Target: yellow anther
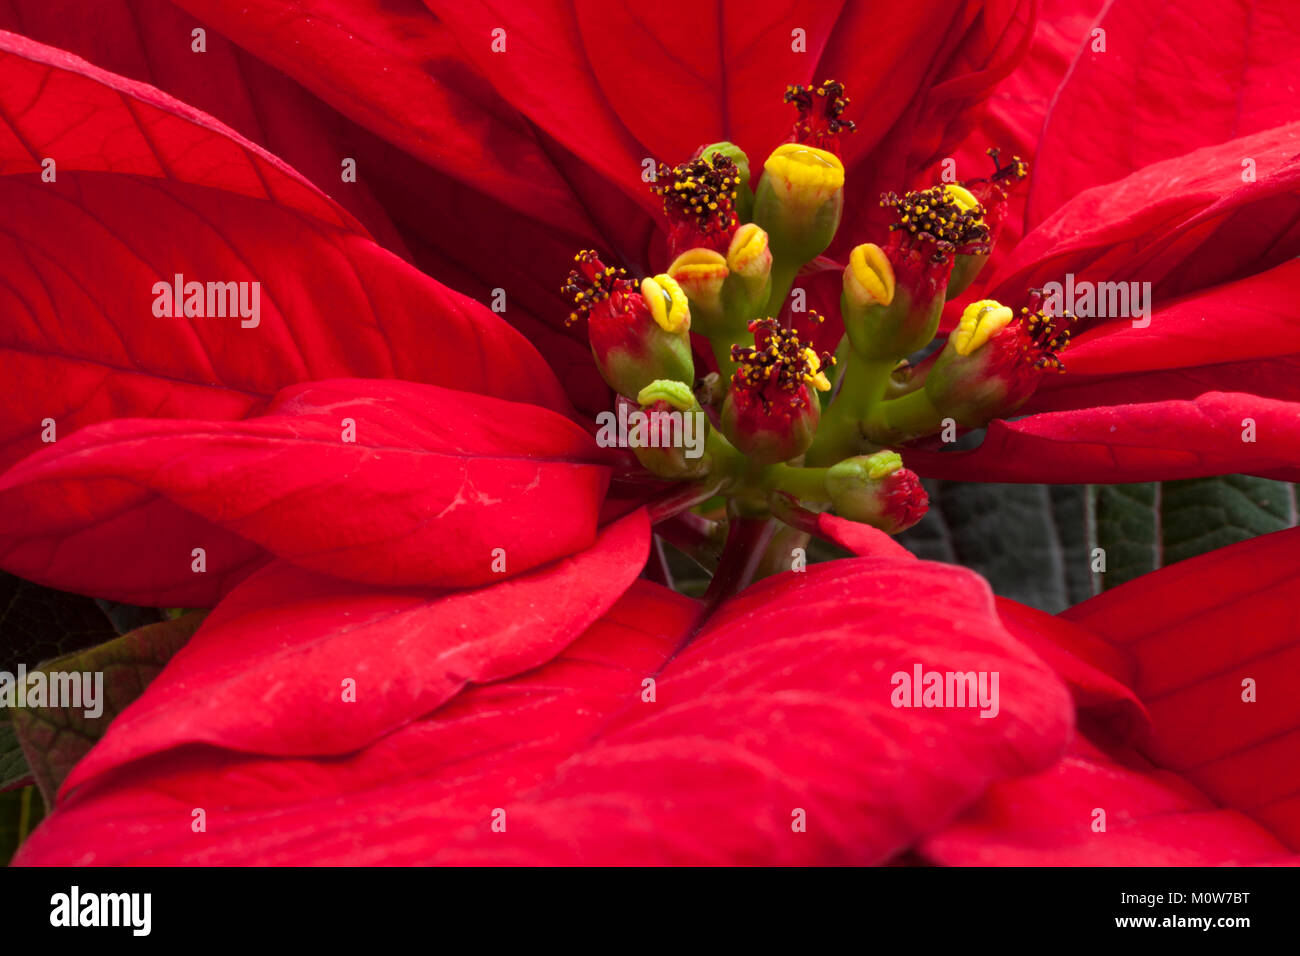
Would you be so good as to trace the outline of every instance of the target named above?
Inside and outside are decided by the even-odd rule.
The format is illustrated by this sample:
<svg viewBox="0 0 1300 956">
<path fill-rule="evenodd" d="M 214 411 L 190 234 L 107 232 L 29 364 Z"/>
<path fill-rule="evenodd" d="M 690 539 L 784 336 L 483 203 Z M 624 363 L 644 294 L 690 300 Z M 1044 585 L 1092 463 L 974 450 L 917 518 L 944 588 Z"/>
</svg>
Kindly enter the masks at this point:
<svg viewBox="0 0 1300 956">
<path fill-rule="evenodd" d="M 962 315 L 957 328 L 952 334 L 951 342 L 959 355 L 969 355 L 984 344 L 995 334 L 1010 323 L 1014 317 L 1014 311 L 994 300 L 979 300 L 968 305 Z"/>
<path fill-rule="evenodd" d="M 648 306 L 655 321 L 664 331 L 673 332 L 688 330 L 690 326 L 690 315 L 687 297 L 676 280 L 666 274 L 661 274 L 652 278 L 643 278 L 641 285 L 641 293 Z"/>
<path fill-rule="evenodd" d="M 810 348 L 804 348 L 802 354 L 808 366 L 808 371 L 803 377 L 804 381 L 818 391 L 828 391 L 831 387 L 831 383 L 821 368 L 821 362 L 816 352 Z"/>
</svg>

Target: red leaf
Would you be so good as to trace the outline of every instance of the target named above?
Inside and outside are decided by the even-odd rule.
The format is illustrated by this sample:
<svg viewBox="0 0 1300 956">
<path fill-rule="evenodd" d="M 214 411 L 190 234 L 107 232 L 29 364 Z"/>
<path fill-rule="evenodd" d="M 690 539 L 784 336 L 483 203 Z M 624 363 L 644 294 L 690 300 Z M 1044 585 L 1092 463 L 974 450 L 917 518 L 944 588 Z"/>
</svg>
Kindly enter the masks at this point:
<svg viewBox="0 0 1300 956">
<path fill-rule="evenodd" d="M 79 0 L 12 0 L 0 10 L 0 28 L 81 57 L 109 72 L 154 86 L 176 99 L 218 119 L 292 166 L 360 219 L 384 246 L 398 253 L 405 248 L 388 215 L 371 192 L 379 179 L 363 174 L 354 182 L 340 186 L 341 157 L 357 155 L 357 136 L 365 134 L 289 78 L 239 48 L 167 0 L 98 0 L 92 18 Z M 205 53 L 197 54 L 191 49 L 193 28 L 205 26 Z M 363 160 L 361 170 L 370 172 Z"/>
<path fill-rule="evenodd" d="M 1040 6 L 1030 52 L 991 93 L 981 109 L 973 110 L 975 127 L 952 152 L 958 179 L 985 177 L 993 167 L 985 151 L 992 146 L 1001 149 L 1004 157 L 1019 155 L 1031 162 L 1031 183 L 1042 177 L 1054 177 L 1057 169 L 1040 163 L 1039 140 L 1043 122 L 1055 93 L 1081 45 L 1089 39 L 1089 28 L 1103 4 L 1101 0 L 1046 0 Z M 984 286 L 1016 246 L 1025 232 L 1023 211 L 1029 189 L 1024 185 L 1011 192 L 1008 212 L 991 260 L 962 301 L 983 297 Z M 940 180 L 936 172 L 924 186 Z"/>
<path fill-rule="evenodd" d="M 1046 382 L 1020 412 L 1031 413 L 1090 408 L 1096 406 L 1143 404 L 1178 399 L 1195 399 L 1204 394 L 1217 391 L 1241 392 L 1288 402 L 1300 402 L 1300 354 L 1162 371 L 1133 372 L 1125 375 L 1077 376 L 1071 384 L 1069 374 Z"/>
<path fill-rule="evenodd" d="M 23 847 L 18 862 L 389 863 L 741 863 L 880 862 L 945 820 L 996 778 L 1040 769 L 1058 755 L 1070 726 L 1068 696 L 1048 671 L 1001 630 L 986 585 L 967 571 L 923 562 L 856 558 L 766 580 L 725 607 L 692 644 L 673 655 L 693 627 L 698 604 L 639 580 L 613 610 L 549 665 L 528 674 L 464 691 L 442 708 L 346 758 L 281 760 L 190 748 L 133 764 L 75 791 Z M 997 719 L 981 719 L 973 709 L 896 710 L 890 705 L 891 673 L 920 663 L 931 669 L 1000 671 L 1001 708 Z M 187 826 L 193 807 L 206 807 L 207 833 L 195 836 Z M 799 809 L 806 814 L 806 833 L 793 826 Z M 654 677 L 653 701 L 643 695 Z"/>
<path fill-rule="evenodd" d="M 1047 115 L 1037 154 L 1038 173 L 1030 183 L 1027 214 L 1030 226 L 1040 222 L 1082 190 L 1115 181 L 1153 163 L 1278 126 L 1295 119 L 1295 91 L 1300 82 L 1300 62 L 1294 54 L 1300 43 L 1300 29 L 1286 0 L 1250 0 L 1197 4 L 1193 10 L 1142 0 L 1112 0 L 1095 25 L 1104 32 L 1104 52 L 1095 52 L 1092 34 L 1087 35 Z M 1238 174 L 1243 158 L 1255 155 L 1246 151 L 1235 156 Z M 1087 148 L 1081 148 L 1080 131 L 1087 130 Z"/>
<path fill-rule="evenodd" d="M 1012 422 L 994 421 L 979 448 L 964 452 L 907 451 L 906 465 L 922 476 L 993 482 L 1120 483 L 1243 473 L 1300 481 L 1300 405 L 1247 394 L 1207 392 L 1192 399 L 1087 408 L 1037 414 Z"/>
<path fill-rule="evenodd" d="M 547 662 L 606 612 L 639 574 L 648 555 L 649 525 L 642 510 L 606 528 L 590 549 L 520 576 L 475 590 L 440 593 L 379 591 L 277 562 L 252 576 L 227 597 L 185 649 L 117 722 L 93 755 L 77 766 L 65 789 L 71 790 L 124 763 L 190 743 L 205 743 L 247 753 L 302 756 L 340 754 L 356 750 L 437 708 L 468 684 L 501 680 Z M 354 700 L 343 702 L 342 681 L 354 680 Z"/>
<path fill-rule="evenodd" d="M 1103 641 L 1087 630 L 1062 619 L 1006 598 L 996 597 L 1000 619 L 1009 632 L 1024 643 L 1056 672 L 1071 690 L 1077 709 L 1090 720 L 1102 724 L 1113 737 L 1126 741 L 1135 740 L 1149 732 L 1149 718 L 1141 702 L 1128 686 L 1132 679 L 1132 662 L 1126 654 Z"/>
<path fill-rule="evenodd" d="M 995 299 L 1019 302 L 1027 290 L 1074 274 L 1077 281 L 1140 281 L 1152 283 L 1153 301 L 1160 302 L 1278 265 L 1300 253 L 1300 199 L 1296 198 L 1300 175 L 1300 122 L 1281 126 L 1149 165 L 1116 182 L 1084 191 L 1065 204 L 1027 235 L 990 284 Z M 1243 156 L 1254 161 L 1255 181 L 1244 182 Z"/>
<path fill-rule="evenodd" d="M 839 546 L 855 555 L 865 557 L 895 558 L 901 560 L 915 559 L 915 556 L 889 535 L 879 529 L 821 511 L 817 516 L 817 535 Z"/>
<path fill-rule="evenodd" d="M 9 33 L 0 38 L 0 187 L 8 232 L 0 242 L 0 305 L 13 317 L 0 334 L 0 370 L 8 381 L 6 417 L 0 424 L 0 465 L 42 448 L 42 419 L 55 418 L 61 438 L 83 424 L 121 416 L 236 418 L 249 413 L 286 384 L 335 376 L 401 377 L 564 407 L 560 385 L 530 345 L 486 309 L 444 288 L 375 245 L 348 215 L 286 166 L 210 119 L 150 89 Z M 155 282 L 171 282 L 178 273 L 193 281 L 260 282 L 261 319 L 256 327 L 241 327 L 241 318 L 155 318 Z M 57 157 L 57 182 L 40 182 L 35 174 L 43 157 Z"/>
<path fill-rule="evenodd" d="M 473 586 L 494 580 L 494 549 L 505 549 L 506 570 L 515 574 L 591 545 L 608 473 L 590 436 L 571 421 L 544 409 L 431 386 L 389 381 L 341 380 L 289 388 L 280 394 L 264 416 L 238 422 L 120 420 L 93 426 L 20 463 L 0 478 L 0 550 L 6 570 L 66 590 L 148 605 L 207 606 L 266 551 L 315 571 L 382 586 Z M 192 573 L 192 548 L 206 548 L 206 574 Z M 355 424 L 355 441 L 344 440 L 349 419 Z"/>
<path fill-rule="evenodd" d="M 879 205 L 880 194 L 913 186 L 919 171 L 951 155 L 973 125 L 976 105 L 1020 62 L 1032 39 L 1035 3 L 1022 0 L 978 4 L 922 3 L 885 5 L 848 3 L 817 74 L 846 80 L 853 101 L 850 118 L 859 123 L 859 131 L 844 140 L 847 173 L 845 219 L 832 250 L 842 260 L 853 246 L 864 241 L 881 242 L 890 217 Z M 963 167 L 961 177 L 977 175 L 973 170 Z M 871 48 L 871 56 L 861 55 L 865 45 Z"/>
<path fill-rule="evenodd" d="M 1116 319 L 1095 327 L 1070 344 L 1066 357 L 1068 376 L 1059 382 L 1064 386 L 1075 376 L 1095 376 L 1207 365 L 1300 353 L 1300 326 L 1295 317 L 1295 289 L 1300 283 L 1300 261 L 1293 260 L 1264 272 L 1179 299 L 1153 312 L 1146 327 L 1135 327 L 1132 319 Z"/>
<path fill-rule="evenodd" d="M 659 159 L 676 164 L 700 146 L 723 139 L 732 140 L 749 151 L 755 181 L 768 152 L 789 137 L 796 113 L 781 100 L 789 83 L 811 83 L 813 65 L 831 37 L 842 3 L 729 3 L 724 0 L 668 0 L 652 11 L 598 0 L 575 0 L 569 3 L 582 40 L 568 55 L 589 64 L 590 80 L 608 102 L 608 109 Z M 556 97 L 542 121 L 566 107 Z M 849 85 L 852 97 L 867 97 L 869 90 Z M 804 31 L 805 49 L 798 49 L 795 29 Z"/>
<path fill-rule="evenodd" d="M 922 845 L 925 856 L 947 864 L 1072 865 L 1208 865 L 1292 862 L 1300 841 L 1300 704 L 1292 690 L 1300 673 L 1300 617 L 1294 599 L 1300 588 L 1300 531 L 1290 530 L 1251 539 L 1147 574 L 1066 611 L 1062 617 L 1109 641 L 1134 664 L 1130 683 L 1152 720 L 1152 734 L 1139 743 L 1139 752 L 1120 747 L 1109 754 L 1080 738 L 1067 757 L 1048 773 L 999 784 L 956 825 Z M 1091 830 L 1097 808 L 1106 810 L 1106 832 Z M 1256 680 L 1257 701 L 1247 703 L 1242 680 Z"/>
<path fill-rule="evenodd" d="M 1147 706 L 1157 731 L 1148 755 L 1159 765 L 1178 772 L 1220 803 L 1251 814 L 1292 847 L 1300 848 L 1300 701 L 1292 691 L 1300 674 L 1300 614 L 1295 599 L 1300 590 L 1300 530 L 1290 530 L 1254 538 L 1168 567 L 1111 590 L 1064 613 L 1066 617 L 1128 650 L 1137 664 L 1133 687 Z M 1245 678 L 1257 684 L 1257 702 L 1243 702 Z"/>
<path fill-rule="evenodd" d="M 347 117 L 438 170 L 526 214 L 571 230 L 584 228 L 585 220 L 568 184 L 555 169 L 528 122 L 466 66 L 453 34 L 415 0 L 254 0 L 234 6 L 217 0 L 179 0 L 178 4 L 262 60 L 285 72 Z M 482 42 L 486 48 L 491 38 L 484 32 Z"/>
<path fill-rule="evenodd" d="M 1192 866 L 1296 863 L 1288 848 L 1244 814 L 1217 806 L 1182 779 L 1132 757 L 1120 761 L 1081 738 L 1072 743 L 1070 753 L 1047 772 L 994 785 L 973 809 L 950 827 L 922 842 L 917 849 L 921 856 L 937 864 L 957 866 Z M 1105 812 L 1105 832 L 1092 831 L 1097 809 Z"/>
<path fill-rule="evenodd" d="M 462 56 L 504 99 L 566 147 L 587 161 L 596 172 L 621 188 L 649 212 L 658 206 L 640 178 L 641 163 L 646 154 L 612 109 L 588 64 L 576 14 L 567 0 L 554 0 L 491 10 L 481 3 L 428 3 L 438 19 L 458 40 Z M 493 52 L 494 30 L 504 30 L 505 52 Z"/>
</svg>

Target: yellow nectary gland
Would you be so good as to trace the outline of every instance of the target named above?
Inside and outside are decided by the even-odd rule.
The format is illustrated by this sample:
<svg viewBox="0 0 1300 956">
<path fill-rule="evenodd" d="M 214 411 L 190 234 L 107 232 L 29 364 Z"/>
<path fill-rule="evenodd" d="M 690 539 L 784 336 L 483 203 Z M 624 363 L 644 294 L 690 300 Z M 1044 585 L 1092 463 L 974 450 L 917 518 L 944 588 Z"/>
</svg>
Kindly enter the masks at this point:
<svg viewBox="0 0 1300 956">
<path fill-rule="evenodd" d="M 964 213 L 980 209 L 980 204 L 973 194 L 961 185 L 955 184 L 945 184 L 944 189 L 947 197 L 961 208 Z"/>
<path fill-rule="evenodd" d="M 980 300 L 970 304 L 963 312 L 957 328 L 952 334 L 952 341 L 955 351 L 961 355 L 968 355 L 986 343 L 991 337 L 1010 323 L 1014 317 L 1013 311 L 994 300 Z"/>
<path fill-rule="evenodd" d="M 850 255 L 849 267 L 845 275 L 845 284 L 857 293 L 857 298 L 875 302 L 887 306 L 892 303 L 895 293 L 895 279 L 893 267 L 884 251 L 873 243 L 864 243 L 854 248 Z"/>
<path fill-rule="evenodd" d="M 766 232 L 754 223 L 743 224 L 736 232 L 727 253 L 726 262 L 730 270 L 748 278 L 762 276 L 771 266 L 771 258 L 769 250 L 769 240 Z"/>
<path fill-rule="evenodd" d="M 641 284 L 641 293 L 656 323 L 666 332 L 676 332 L 690 329 L 690 316 L 688 299 L 679 284 L 668 274 L 661 274 L 652 278 L 646 277 Z"/>
<path fill-rule="evenodd" d="M 802 191 L 815 191 L 830 194 L 843 187 L 845 179 L 843 163 L 833 153 L 808 145 L 796 143 L 788 143 L 777 147 L 765 162 L 764 167 L 767 173 L 790 188 Z"/>
</svg>

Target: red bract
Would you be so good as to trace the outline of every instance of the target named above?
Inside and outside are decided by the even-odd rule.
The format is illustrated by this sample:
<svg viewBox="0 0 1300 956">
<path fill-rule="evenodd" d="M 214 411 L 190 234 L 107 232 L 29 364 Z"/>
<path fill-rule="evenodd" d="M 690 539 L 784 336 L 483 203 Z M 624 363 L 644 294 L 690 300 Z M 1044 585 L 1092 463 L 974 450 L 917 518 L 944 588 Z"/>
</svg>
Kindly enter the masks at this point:
<svg viewBox="0 0 1300 956">
<path fill-rule="evenodd" d="M 1298 655 L 1293 598 L 1300 583 L 1299 532 L 1289 531 L 1258 538 L 1164 569 L 1079 605 L 1065 613 L 1084 642 L 1098 634 L 1108 641 L 1103 657 L 1139 697 L 1150 723 L 1117 727 L 1107 714 L 1080 700 L 1080 722 L 1085 734 L 1050 772 L 994 786 L 959 822 L 923 842 L 921 854 L 936 862 L 952 864 L 1063 865 L 1211 865 L 1292 862 L 1297 839 L 1297 758 L 1300 754 L 1300 705 L 1290 692 L 1242 706 L 1248 682 L 1264 683 L 1296 672 Z M 1104 831 L 1092 826 L 1104 810 Z"/>
<path fill-rule="evenodd" d="M 939 227 L 912 264 L 927 270 L 920 346 L 930 340 L 953 262 L 1001 233 L 991 261 L 942 317 L 954 329 L 969 300 L 1024 301 L 1029 289 L 1062 280 L 1152 283 L 1150 324 L 1082 317 L 1062 376 L 1012 375 L 1061 347 L 1005 322 L 1018 347 L 966 328 L 961 357 L 991 340 L 1019 387 L 975 451 L 942 453 L 908 422 L 880 431 L 922 475 L 995 481 L 1112 482 L 1238 473 L 1300 479 L 1295 307 L 1300 131 L 1281 92 L 1294 86 L 1294 24 L 1219 6 L 1197 28 L 1245 40 L 1216 60 L 1214 44 L 1155 27 L 1141 3 L 1116 0 L 1100 12 L 1110 61 L 1092 49 L 1095 2 L 1052 2 L 1036 33 L 1031 2 L 871 4 L 523 4 L 145 0 L 88 23 L 44 2 L 11 4 L 0 34 L 0 186 L 7 209 L 0 366 L 10 382 L 0 424 L 0 565 L 31 580 L 81 593 L 154 605 L 216 606 L 202 628 L 65 781 L 52 815 L 22 849 L 19 863 L 886 863 L 1275 862 L 1300 845 L 1294 765 L 1300 710 L 1284 690 L 1232 709 L 1254 668 L 1294 675 L 1295 532 L 1256 540 L 1138 580 L 1054 618 L 994 597 L 972 572 L 915 560 L 879 530 L 797 504 L 849 497 L 790 459 L 809 448 L 842 325 L 793 314 L 781 288 L 770 311 L 795 330 L 713 353 L 722 380 L 751 385 L 752 402 L 715 419 L 706 453 L 737 483 L 770 447 L 772 485 L 732 499 L 733 542 L 702 602 L 640 579 L 658 527 L 717 493 L 724 480 L 665 486 L 595 442 L 584 414 L 609 409 L 609 392 L 557 291 L 579 248 L 651 280 L 629 324 L 596 327 L 597 356 L 612 368 L 656 334 L 670 226 L 645 174 L 726 139 L 749 151 L 751 185 L 771 148 L 793 138 L 839 156 L 842 178 L 781 184 L 817 229 L 787 234 L 826 254 L 800 264 L 812 305 L 835 307 L 853 249 L 866 345 L 899 277 L 861 244 L 889 244 L 880 193 L 934 186 L 936 163 L 951 157 L 962 181 L 988 176 L 987 145 L 1033 160 L 1033 173 L 987 221 L 942 186 L 926 202 L 976 226 L 967 243 Z M 260 282 L 260 321 L 157 314 L 151 289 L 173 280 Z M 861 557 L 745 583 L 788 544 L 745 510 L 765 503 L 755 491 L 788 493 L 787 530 L 822 536 Z M 999 674 L 998 711 L 900 705 L 895 677 L 929 672 Z M 709 390 L 676 352 L 651 375 L 623 383 L 624 405 L 690 412 Z M 1146 80 L 1145 42 L 1176 64 L 1189 43 L 1202 77 L 1243 73 L 1240 97 L 1223 99 L 1207 81 Z M 677 223 L 673 241 L 702 242 L 723 264 L 738 218 L 726 201 L 708 229 Z M 784 103 L 828 76 L 856 130 Z M 896 471 L 891 529 L 916 521 L 925 496 L 911 471 Z M 719 555 L 703 518 L 675 528 L 706 564 Z M 902 388 L 888 348 L 874 358 L 872 389 Z M 867 473 L 857 513 L 886 512 Z M 752 276 L 760 291 L 773 262 L 764 235 Z M 1108 810 L 1112 840 L 1089 829 L 1094 807 Z M 183 39 L 207 29 L 201 71 Z M 716 290 L 720 328 L 735 300 Z"/>
<path fill-rule="evenodd" d="M 235 750 L 178 751 L 136 763 L 110 739 L 79 771 L 56 822 L 45 826 L 23 851 L 26 862 L 163 863 L 737 863 L 882 862 L 940 823 L 994 779 L 1027 773 L 1054 760 L 1070 729 L 1069 697 L 1048 670 L 1002 630 L 985 584 L 971 573 L 903 558 L 851 560 L 761 584 L 720 610 L 687 647 L 700 613 L 697 603 L 643 581 L 544 669 L 463 692 L 447 706 L 382 737 L 373 726 L 363 747 L 335 692 L 341 671 L 325 662 L 296 670 L 295 683 L 319 681 L 322 697 L 310 706 L 320 731 L 293 759 L 273 760 L 255 754 L 284 752 L 286 742 L 259 729 L 267 716 L 238 706 L 214 739 Z M 1006 709 L 992 721 L 971 710 L 900 711 L 890 706 L 891 674 L 916 667 L 1000 671 Z M 131 736 L 130 717 L 188 686 L 181 657 L 123 719 L 121 740 Z M 208 833 L 194 835 L 186 822 L 193 806 L 208 806 Z M 351 750 L 344 760 L 315 761 L 305 754 Z M 184 726 L 162 731 L 176 743 L 192 735 Z M 130 838 L 114 839 L 118 827 L 131 827 Z"/>
<path fill-rule="evenodd" d="M 460 586 L 483 584 L 507 572 L 517 573 L 590 545 L 609 473 L 589 435 L 567 419 L 547 410 L 436 387 L 401 382 L 341 380 L 286 389 L 260 417 L 235 423 L 123 419 L 90 427 L 11 468 L 0 481 L 0 554 L 14 573 L 114 599 L 158 605 L 203 605 L 215 601 L 242 572 L 269 553 L 315 570 L 370 584 Z M 204 573 L 195 574 L 194 548 L 203 548 Z"/>
</svg>

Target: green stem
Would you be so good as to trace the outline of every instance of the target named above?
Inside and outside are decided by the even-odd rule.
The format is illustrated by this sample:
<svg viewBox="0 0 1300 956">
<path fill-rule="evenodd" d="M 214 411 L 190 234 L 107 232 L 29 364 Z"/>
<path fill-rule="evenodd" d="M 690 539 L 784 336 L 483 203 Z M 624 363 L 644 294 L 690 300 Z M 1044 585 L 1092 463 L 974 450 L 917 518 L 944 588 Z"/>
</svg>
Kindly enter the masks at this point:
<svg viewBox="0 0 1300 956">
<path fill-rule="evenodd" d="M 825 479 L 828 468 L 823 467 L 817 468 L 794 467 L 783 464 L 778 464 L 769 467 L 764 474 L 762 483 L 765 490 L 784 492 L 802 501 L 821 502 L 829 502 L 829 497 L 825 488 Z"/>
<path fill-rule="evenodd" d="M 880 402 L 873 407 L 861 423 L 862 431 L 873 440 L 886 444 L 935 432 L 940 428 L 944 416 L 931 402 L 923 387 L 899 397 Z"/>
<path fill-rule="evenodd" d="M 784 261 L 774 257 L 771 273 L 771 289 L 764 315 L 770 317 L 778 317 L 789 293 L 802 263 Z"/>
<path fill-rule="evenodd" d="M 835 399 L 822 416 L 814 442 L 806 457 L 807 463 L 811 465 L 832 464 L 858 453 L 861 449 L 862 435 L 859 423 L 880 402 L 888 384 L 891 373 L 897 362 L 893 359 L 865 359 L 852 349 L 847 349 L 841 385 Z"/>
<path fill-rule="evenodd" d="M 17 844 L 21 845 L 26 839 L 31 827 L 32 807 L 32 795 L 36 788 L 29 786 L 23 790 L 20 800 L 20 813 L 17 831 Z"/>
</svg>

